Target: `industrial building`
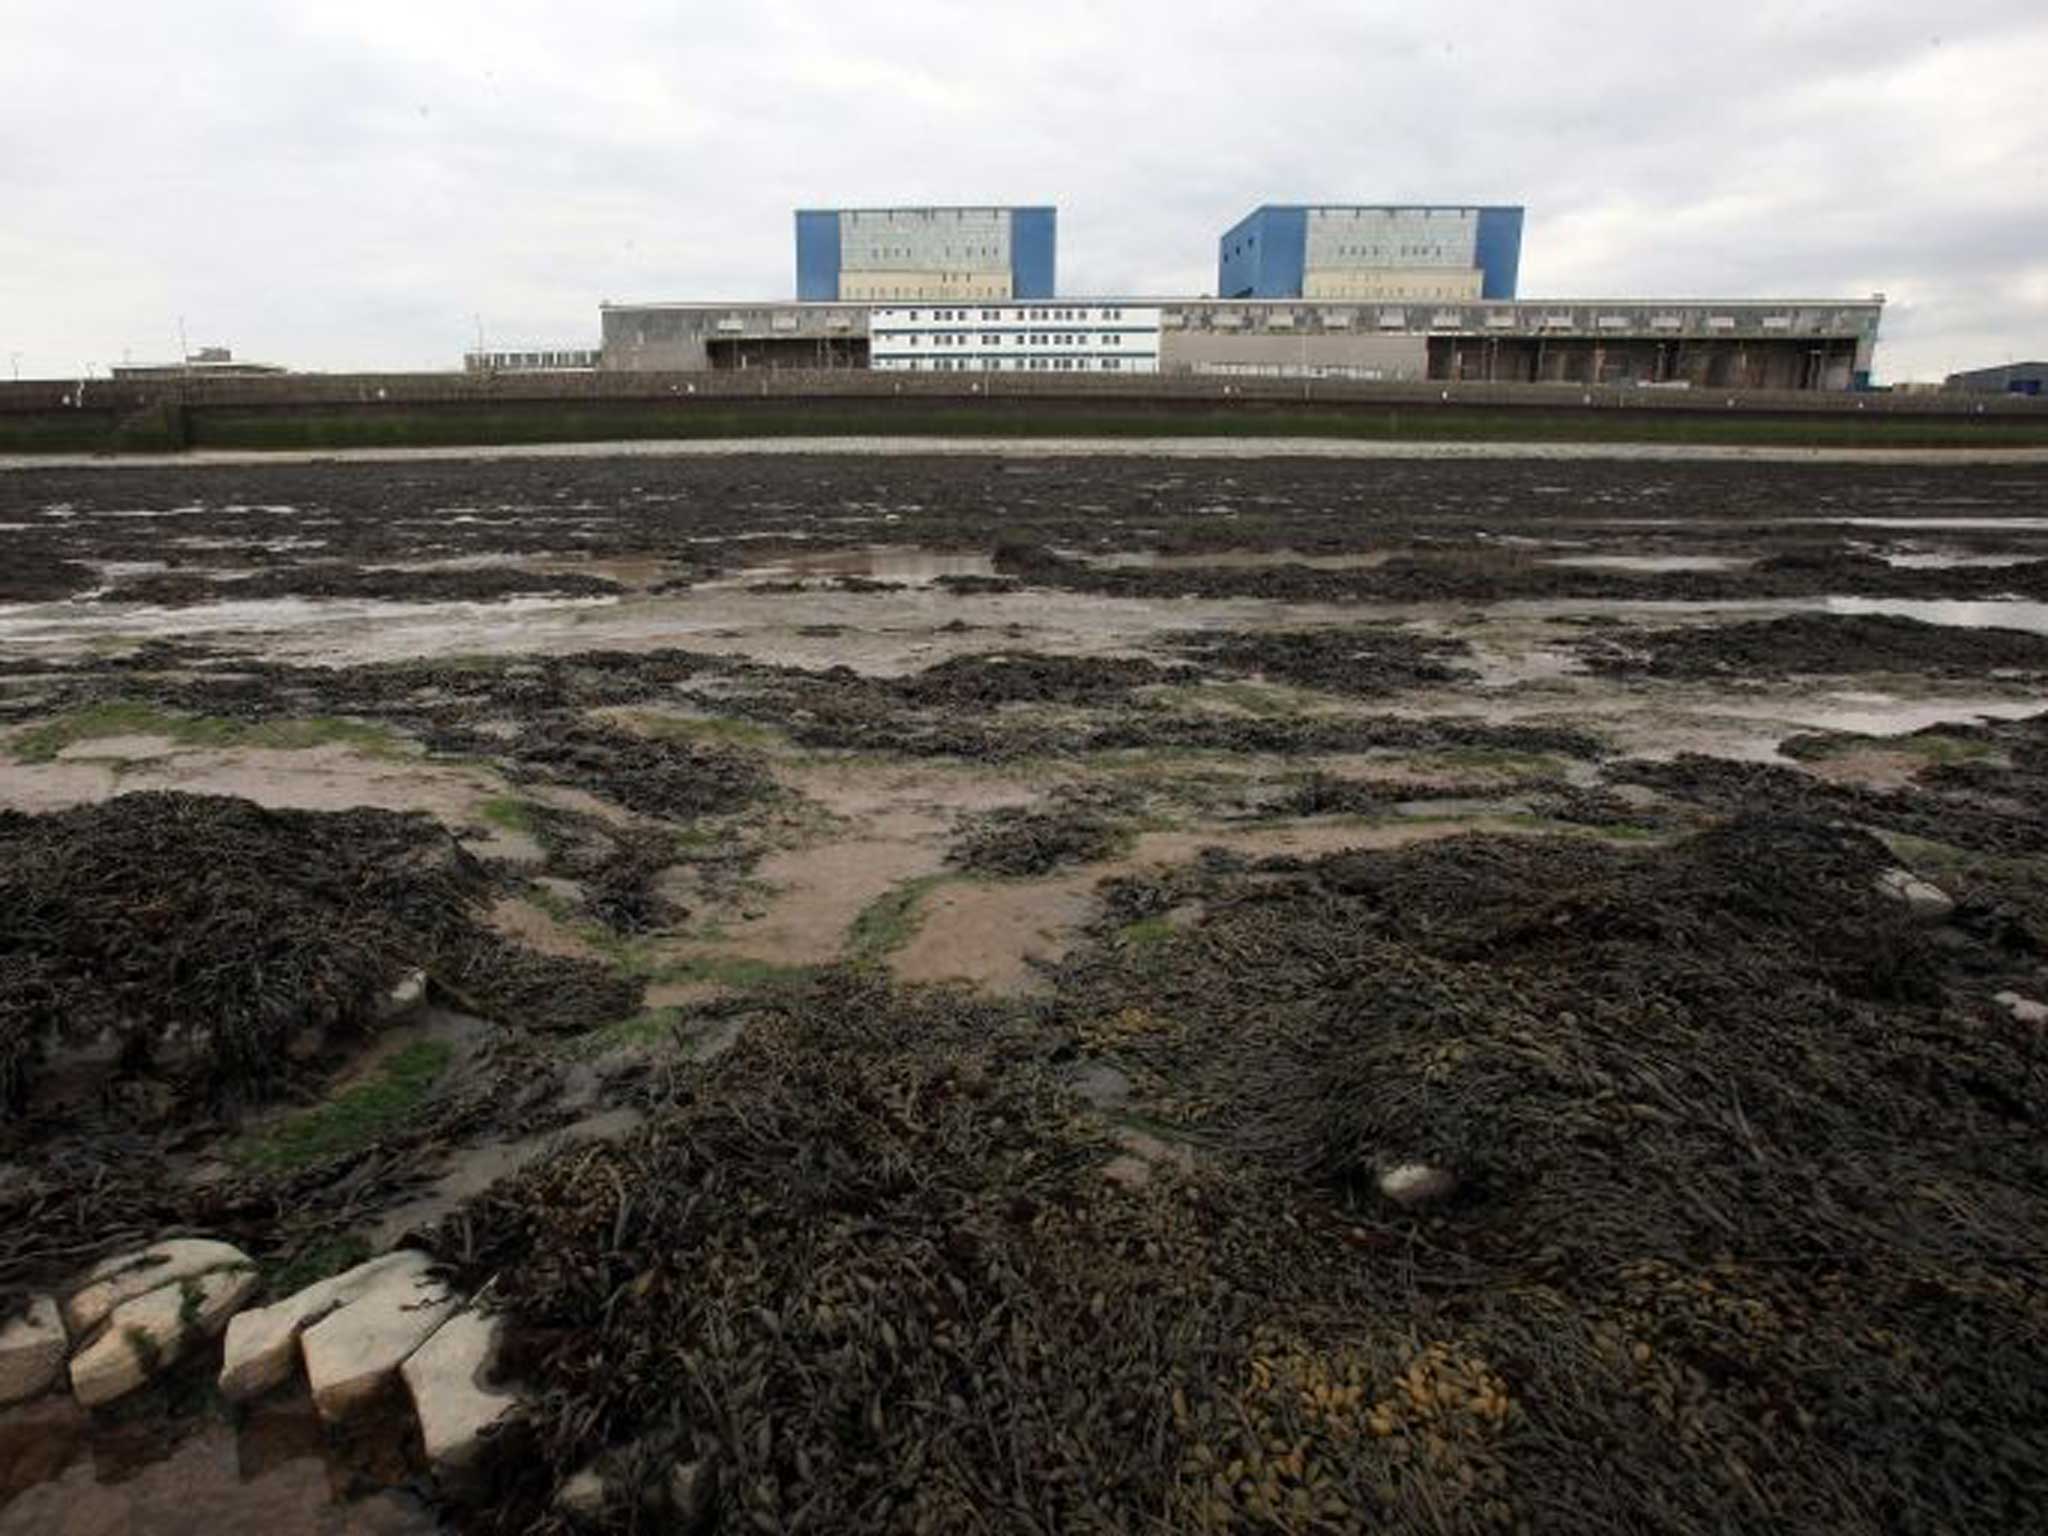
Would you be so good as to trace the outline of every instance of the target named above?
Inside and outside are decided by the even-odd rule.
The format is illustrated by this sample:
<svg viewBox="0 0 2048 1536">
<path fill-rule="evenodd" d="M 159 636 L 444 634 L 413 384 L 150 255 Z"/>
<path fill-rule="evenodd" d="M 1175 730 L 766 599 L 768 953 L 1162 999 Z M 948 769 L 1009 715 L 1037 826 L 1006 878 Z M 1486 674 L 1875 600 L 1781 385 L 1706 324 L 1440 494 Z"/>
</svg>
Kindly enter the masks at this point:
<svg viewBox="0 0 2048 1536">
<path fill-rule="evenodd" d="M 1727 389 L 1845 390 L 1868 381 L 1883 300 L 1576 300 L 1370 303 L 1143 298 L 1070 300 L 1045 306 L 888 306 L 788 303 L 606 305 L 601 312 L 603 369 L 640 371 L 770 368 L 901 367 L 946 360 L 950 372 L 1021 360 L 1087 359 L 1091 370 L 1117 357 L 1121 372 L 1347 379 L 1610 384 Z"/>
<path fill-rule="evenodd" d="M 1268 205 L 1258 208 L 1224 233 L 1219 242 L 1217 295 L 1234 299 L 1390 300 L 1508 300 L 1516 297 L 1524 209 L 1518 206 L 1391 205 Z"/>
<path fill-rule="evenodd" d="M 806 210 L 796 213 L 798 302 L 604 304 L 600 368 L 621 371 L 872 368 L 899 371 L 1206 375 L 1400 382 L 1427 380 L 1749 390 L 1844 390 L 1867 386 L 1884 299 L 1519 299 L 1517 291 L 1524 209 L 1507 205 L 1264 205 L 1220 239 L 1218 298 L 1055 297 L 1054 209 L 997 207 Z"/>
<path fill-rule="evenodd" d="M 1158 308 L 1110 303 L 1068 301 L 1042 305 L 911 306 L 874 308 L 868 319 L 868 365 L 878 370 L 925 371 L 1154 373 L 1159 369 L 1161 318 Z"/>
<path fill-rule="evenodd" d="M 797 291 L 800 301 L 847 302 L 1050 299 L 1056 285 L 1056 210 L 1050 207 L 901 207 L 861 209 L 800 210 L 795 214 Z"/>
<path fill-rule="evenodd" d="M 1948 376 L 1944 387 L 1949 390 L 1974 393 L 2013 394 L 2035 397 L 2048 395 L 2048 362 L 2033 361 L 2014 363 L 1955 373 Z"/>
<path fill-rule="evenodd" d="M 474 350 L 464 354 L 465 371 L 472 374 L 592 371 L 601 366 L 602 354 L 599 349 L 562 346 L 537 346 L 521 348 Z"/>
</svg>

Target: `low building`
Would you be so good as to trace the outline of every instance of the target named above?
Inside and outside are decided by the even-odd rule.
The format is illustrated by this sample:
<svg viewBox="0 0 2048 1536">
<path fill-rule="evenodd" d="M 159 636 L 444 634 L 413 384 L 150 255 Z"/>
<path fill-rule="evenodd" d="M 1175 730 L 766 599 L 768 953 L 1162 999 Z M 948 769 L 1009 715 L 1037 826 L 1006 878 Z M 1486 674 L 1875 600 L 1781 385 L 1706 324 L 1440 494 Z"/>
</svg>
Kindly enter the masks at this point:
<svg viewBox="0 0 2048 1536">
<path fill-rule="evenodd" d="M 2032 397 L 2048 395 L 2048 362 L 2030 361 L 1959 372 L 1947 376 L 1945 389 L 1973 393 L 2015 394 Z"/>
<path fill-rule="evenodd" d="M 1058 302 L 1042 305 L 1006 305 L 878 307 L 869 314 L 869 365 L 877 370 L 924 371 L 1153 373 L 1159 371 L 1160 312 L 1156 307 L 1129 306 L 1113 302 Z"/>
<path fill-rule="evenodd" d="M 795 215 L 797 296 L 807 302 L 853 302 L 1051 299 L 1056 284 L 1056 210 L 1040 207 L 918 207 L 798 210 Z"/>
<path fill-rule="evenodd" d="M 1268 205 L 1255 209 L 1219 238 L 1217 295 L 1237 299 L 1505 301 L 1516 297 L 1524 209 L 1507 205 Z"/>
<path fill-rule="evenodd" d="M 1089 359 L 1089 370 L 1350 379 L 1603 384 L 1726 389 L 1845 390 L 1867 384 L 1883 300 L 1583 300 L 1354 303 L 1217 299 L 1093 298 L 1046 305 L 686 304 L 604 305 L 602 368 L 635 371 L 903 366 L 914 360 L 947 360 L 950 372 L 1023 360 Z M 1099 368 L 1111 357 L 1124 361 L 1117 370 Z M 1149 349 L 1152 367 L 1134 366 Z M 1102 341 L 1128 325 L 1121 341 Z"/>
<path fill-rule="evenodd" d="M 601 366 L 602 350 L 598 348 L 537 347 L 531 348 L 480 350 L 467 351 L 464 356 L 465 372 L 473 374 L 581 371 L 593 371 Z"/>
<path fill-rule="evenodd" d="M 289 371 L 282 366 L 235 359 L 230 349 L 223 347 L 205 347 L 187 355 L 183 361 L 116 365 L 110 369 L 111 376 L 118 380 L 157 380 L 184 377 L 256 377 L 282 375 Z"/>
</svg>

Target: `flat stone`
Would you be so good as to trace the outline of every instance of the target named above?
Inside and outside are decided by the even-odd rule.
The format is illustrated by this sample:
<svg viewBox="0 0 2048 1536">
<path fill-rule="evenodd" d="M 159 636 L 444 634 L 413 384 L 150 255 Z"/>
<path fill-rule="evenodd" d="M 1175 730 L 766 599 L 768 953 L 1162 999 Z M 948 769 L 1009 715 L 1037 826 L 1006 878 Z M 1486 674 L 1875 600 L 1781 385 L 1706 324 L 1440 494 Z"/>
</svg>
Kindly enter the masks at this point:
<svg viewBox="0 0 2048 1536">
<path fill-rule="evenodd" d="M 177 1281 L 120 1303 L 107 1318 L 103 1332 L 71 1361 L 70 1374 L 74 1396 L 83 1407 L 98 1407 L 128 1394 L 177 1361 L 188 1348 L 218 1333 L 255 1290 L 260 1278 L 252 1266 L 238 1269 L 219 1269 Z"/>
<path fill-rule="evenodd" d="M 2048 1005 L 2036 1000 L 2029 999 L 2015 992 L 2007 991 L 1996 994 L 1995 1001 L 2005 1008 L 2017 1022 L 2034 1025 L 2048 1025 Z"/>
<path fill-rule="evenodd" d="M 408 1282 L 423 1280 L 430 1263 L 423 1253 L 407 1250 L 389 1254 L 307 1287 L 283 1300 L 238 1314 L 228 1326 L 219 1389 L 230 1402 L 252 1398 L 286 1383 L 297 1369 L 299 1334 L 396 1276 Z"/>
<path fill-rule="evenodd" d="M 1123 1188 L 1133 1190 L 1144 1188 L 1151 1180 L 1151 1165 L 1143 1159 L 1131 1153 L 1123 1153 L 1113 1158 L 1103 1166 L 1103 1177 L 1109 1182 Z"/>
<path fill-rule="evenodd" d="M 515 1396 L 484 1384 L 495 1369 L 503 1332 L 503 1320 L 466 1309 L 448 1320 L 404 1362 L 401 1371 L 419 1422 L 425 1454 L 438 1473 L 467 1472 L 477 1464 L 489 1431 L 506 1420 L 518 1408 Z"/>
<path fill-rule="evenodd" d="M 1876 879 L 1876 890 L 1905 904 L 1912 915 L 1923 921 L 1942 922 L 1954 911 L 1955 903 L 1945 892 L 1902 867 L 1883 871 Z"/>
<path fill-rule="evenodd" d="M 1418 1209 L 1445 1199 L 1455 1191 L 1458 1185 L 1457 1175 L 1451 1171 L 1420 1163 L 1407 1163 L 1390 1167 L 1379 1176 L 1378 1187 L 1384 1196 L 1405 1208 Z"/>
<path fill-rule="evenodd" d="M 55 1298 L 46 1294 L 31 1297 L 26 1313 L 0 1329 L 0 1406 L 34 1398 L 49 1388 L 61 1371 L 69 1348 L 68 1336 Z"/>
<path fill-rule="evenodd" d="M 437 1281 L 417 1270 L 393 1270 L 380 1275 L 344 1306 L 308 1328 L 300 1335 L 300 1345 L 316 1409 L 329 1424 L 346 1419 L 384 1394 L 405 1362 L 459 1306 L 458 1300 Z"/>
<path fill-rule="evenodd" d="M 200 1276 L 215 1270 L 253 1267 L 247 1256 L 232 1245 L 214 1240 L 192 1238 L 167 1240 L 135 1253 L 103 1261 L 90 1270 L 83 1284 L 64 1304 L 65 1320 L 73 1337 L 82 1337 L 97 1328 L 121 1303 L 180 1280 Z"/>
</svg>

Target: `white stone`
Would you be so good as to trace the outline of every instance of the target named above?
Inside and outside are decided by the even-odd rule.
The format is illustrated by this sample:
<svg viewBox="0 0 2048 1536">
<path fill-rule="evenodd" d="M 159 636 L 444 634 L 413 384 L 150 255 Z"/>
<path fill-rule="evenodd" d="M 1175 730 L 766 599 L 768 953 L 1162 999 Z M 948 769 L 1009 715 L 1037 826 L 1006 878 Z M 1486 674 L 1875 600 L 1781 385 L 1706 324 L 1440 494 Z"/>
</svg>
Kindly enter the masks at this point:
<svg viewBox="0 0 2048 1536">
<path fill-rule="evenodd" d="M 2019 1022 L 2034 1025 L 2048 1024 L 2048 1004 L 2029 999 L 2015 992 L 2007 991 L 1996 994 L 1995 1001 L 2007 1009 L 2014 1019 Z"/>
<path fill-rule="evenodd" d="M 56 1300 L 47 1294 L 31 1297 L 26 1313 L 0 1329 L 0 1406 L 15 1403 L 40 1395 L 55 1381 L 63 1366 L 68 1350 L 68 1337 Z"/>
<path fill-rule="evenodd" d="M 380 1275 L 346 1305 L 303 1331 L 299 1341 L 316 1409 L 329 1424 L 347 1418 L 376 1399 L 390 1386 L 403 1363 L 455 1310 L 459 1302 L 439 1282 L 420 1272 L 424 1264 L 411 1271 L 391 1270 Z"/>
<path fill-rule="evenodd" d="M 487 1432 L 508 1418 L 518 1406 L 516 1397 L 484 1384 L 495 1368 L 503 1333 L 503 1320 L 466 1309 L 451 1318 L 405 1361 L 401 1370 L 421 1429 L 424 1452 L 437 1472 L 465 1471 L 476 1465 Z"/>
<path fill-rule="evenodd" d="M 427 981 L 425 971 L 415 970 L 402 979 L 389 993 L 383 1011 L 386 1018 L 393 1018 L 410 1012 L 425 1000 Z"/>
<path fill-rule="evenodd" d="M 1879 892 L 1904 903 L 1913 916 L 1923 921 L 1936 922 L 1944 920 L 1953 912 L 1955 903 L 1946 893 L 1903 868 L 1893 868 L 1877 876 L 1876 887 Z"/>
<path fill-rule="evenodd" d="M 99 1336 L 71 1361 L 70 1374 L 74 1394 L 81 1406 L 95 1408 L 125 1395 L 177 1361 L 187 1348 L 218 1333 L 258 1286 L 259 1278 L 253 1267 L 216 1270 L 194 1277 L 189 1277 L 124 1301 L 114 1308 Z"/>
<path fill-rule="evenodd" d="M 609 1487 L 605 1478 L 595 1467 L 586 1467 L 569 1478 L 556 1493 L 554 1500 L 556 1508 L 575 1519 L 594 1522 L 603 1515 L 609 1497 Z"/>
<path fill-rule="evenodd" d="M 161 1242 L 141 1251 L 103 1261 L 89 1272 L 83 1284 L 64 1305 L 65 1320 L 74 1338 L 89 1334 L 123 1302 L 183 1279 L 196 1277 L 215 1270 L 251 1268 L 249 1257 L 230 1244 L 208 1239 L 176 1239 Z"/>
<path fill-rule="evenodd" d="M 283 1384 L 292 1377 L 298 1360 L 298 1338 L 303 1331 L 358 1299 L 389 1277 L 396 1276 L 410 1282 L 424 1277 L 430 1263 L 426 1255 L 410 1249 L 383 1256 L 307 1287 L 283 1300 L 238 1314 L 228 1326 L 219 1389 L 227 1401 L 247 1400 Z"/>
<path fill-rule="evenodd" d="M 1420 1163 L 1406 1163 L 1389 1168 L 1379 1176 L 1378 1186 L 1383 1195 L 1406 1208 L 1414 1209 L 1443 1200 L 1456 1190 L 1458 1182 L 1456 1174 L 1451 1171 Z"/>
</svg>

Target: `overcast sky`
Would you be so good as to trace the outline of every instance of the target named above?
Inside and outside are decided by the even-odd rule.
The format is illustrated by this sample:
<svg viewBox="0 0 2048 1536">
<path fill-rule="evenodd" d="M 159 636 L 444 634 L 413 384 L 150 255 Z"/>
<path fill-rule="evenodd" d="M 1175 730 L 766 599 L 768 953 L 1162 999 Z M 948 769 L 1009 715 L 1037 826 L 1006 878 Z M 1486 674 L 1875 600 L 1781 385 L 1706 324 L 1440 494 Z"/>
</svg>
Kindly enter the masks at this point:
<svg viewBox="0 0 2048 1536">
<path fill-rule="evenodd" d="M 1878 373 L 1893 380 L 2048 353 L 2048 0 L 1722 0 L 1232 0 L 897 0 L 582 1 L 0 0 L 0 364 L 29 377 L 176 355 L 181 316 L 190 341 L 303 368 L 448 368 L 476 342 L 596 345 L 598 302 L 792 296 L 794 207 L 939 202 L 1057 204 L 1060 288 L 1068 293 L 1211 293 L 1219 232 L 1261 201 L 1523 202 L 1523 296 L 1888 296 Z"/>
</svg>

